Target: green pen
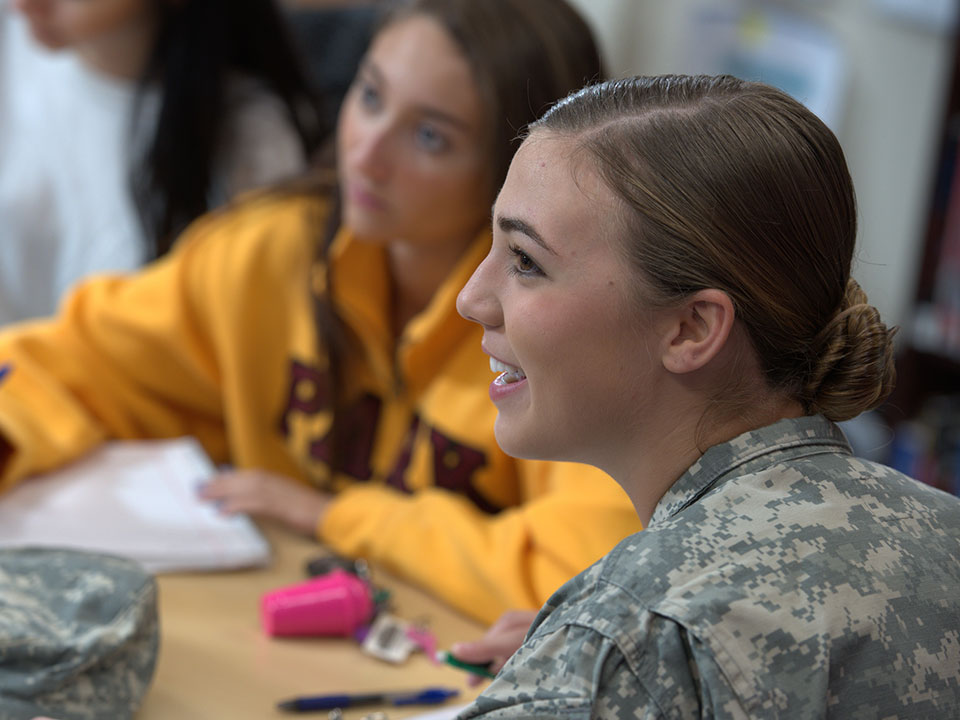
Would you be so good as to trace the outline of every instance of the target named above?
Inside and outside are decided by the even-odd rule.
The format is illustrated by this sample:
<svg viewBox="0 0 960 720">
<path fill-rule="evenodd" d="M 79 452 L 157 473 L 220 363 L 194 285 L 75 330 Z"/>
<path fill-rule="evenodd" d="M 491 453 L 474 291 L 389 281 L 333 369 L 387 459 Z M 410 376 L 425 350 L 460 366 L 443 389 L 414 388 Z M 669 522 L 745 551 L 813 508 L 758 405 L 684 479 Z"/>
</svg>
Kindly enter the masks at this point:
<svg viewBox="0 0 960 720">
<path fill-rule="evenodd" d="M 490 667 L 492 663 L 482 664 L 473 664 L 465 662 L 456 658 L 448 651 L 441 650 L 436 652 L 435 658 L 438 662 L 442 662 L 452 666 L 469 672 L 476 675 L 489 678 L 495 678 L 495 673 L 491 672 Z"/>
</svg>

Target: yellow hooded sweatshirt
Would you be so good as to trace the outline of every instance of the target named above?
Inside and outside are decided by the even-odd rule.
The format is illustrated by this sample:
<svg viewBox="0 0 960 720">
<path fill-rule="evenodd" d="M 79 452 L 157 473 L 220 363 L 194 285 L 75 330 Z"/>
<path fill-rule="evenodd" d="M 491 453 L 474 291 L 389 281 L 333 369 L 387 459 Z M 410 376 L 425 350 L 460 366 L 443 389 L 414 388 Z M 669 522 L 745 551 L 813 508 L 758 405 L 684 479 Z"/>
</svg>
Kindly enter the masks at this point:
<svg viewBox="0 0 960 720">
<path fill-rule="evenodd" d="M 331 479 L 326 462 L 330 421 L 326 356 L 318 341 L 311 292 L 325 292 L 313 245 L 326 205 L 312 198 L 262 196 L 196 221 L 180 240 L 174 252 L 135 275 L 95 277 L 76 288 L 56 318 L 14 326 L 0 333 L 0 362 L 11 368 L 0 385 L 0 431 L 14 450 L 0 477 L 0 490 L 31 474 L 58 467 L 108 438 L 196 436 L 215 461 L 280 473 L 337 493 L 317 530 L 317 537 L 339 553 L 367 558 L 422 586 L 468 614 L 488 622 L 508 608 L 540 606 L 557 587 L 640 527 L 627 495 L 604 473 L 582 465 L 515 460 L 499 450 L 492 433 L 496 411 L 488 397 L 491 370 L 480 346 L 482 329 L 458 316 L 454 298 L 489 248 L 489 231 L 480 236 L 423 312 L 411 320 L 397 343 L 390 327 L 390 286 L 384 249 L 339 232 L 331 249 L 334 306 L 351 336 L 338 382 L 347 401 L 343 419 L 349 439 L 340 450 L 344 472 Z"/>
</svg>

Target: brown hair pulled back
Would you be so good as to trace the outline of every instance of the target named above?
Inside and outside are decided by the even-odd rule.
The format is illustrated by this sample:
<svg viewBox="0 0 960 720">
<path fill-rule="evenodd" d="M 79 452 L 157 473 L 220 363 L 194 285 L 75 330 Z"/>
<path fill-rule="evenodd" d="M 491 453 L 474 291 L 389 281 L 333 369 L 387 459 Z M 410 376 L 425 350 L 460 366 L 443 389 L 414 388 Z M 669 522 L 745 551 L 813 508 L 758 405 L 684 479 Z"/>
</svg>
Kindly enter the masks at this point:
<svg viewBox="0 0 960 720">
<path fill-rule="evenodd" d="M 408 18 L 425 16 L 434 20 L 447 32 L 468 61 L 482 99 L 486 118 L 489 165 L 489 204 L 493 202 L 521 140 L 521 132 L 554 102 L 586 84 L 604 78 L 602 57 L 590 27 L 566 0 L 395 0 L 387 4 L 374 34 Z M 326 292 L 313 298 L 320 345 L 328 356 L 329 397 L 334 398 L 330 468 L 340 468 L 341 438 L 345 435 L 339 379 L 346 338 L 330 298 L 332 280 L 327 263 Z M 332 195 L 334 211 L 328 219 L 318 251 L 322 262 L 341 223 L 336 189 L 330 189 L 330 173 L 324 178 L 316 173 L 313 188 Z"/>
<path fill-rule="evenodd" d="M 530 128 L 576 136 L 605 182 L 624 203 L 630 259 L 641 272 L 644 302 L 671 305 L 701 289 L 714 288 L 727 292 L 753 344 L 769 386 L 800 401 L 807 412 L 842 421 L 880 404 L 891 391 L 894 379 L 892 331 L 887 329 L 850 274 L 856 234 L 856 205 L 853 187 L 840 144 L 830 130 L 804 106 L 776 88 L 726 76 L 664 76 L 624 79 L 587 87 L 558 103 Z"/>
</svg>

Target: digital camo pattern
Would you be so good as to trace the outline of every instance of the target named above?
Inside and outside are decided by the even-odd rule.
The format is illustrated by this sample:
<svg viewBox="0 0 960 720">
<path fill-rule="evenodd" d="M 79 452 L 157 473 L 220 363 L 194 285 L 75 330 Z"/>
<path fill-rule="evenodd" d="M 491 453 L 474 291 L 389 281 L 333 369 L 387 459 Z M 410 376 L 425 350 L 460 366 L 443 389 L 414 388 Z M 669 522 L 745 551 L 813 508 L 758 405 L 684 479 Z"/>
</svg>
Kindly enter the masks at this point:
<svg viewBox="0 0 960 720">
<path fill-rule="evenodd" d="M 709 449 L 662 498 L 647 529 L 624 540 L 606 557 L 560 589 L 541 611 L 523 647 L 462 717 L 668 718 L 840 718 L 846 720 L 960 718 L 960 500 L 916 482 L 884 466 L 853 458 L 839 428 L 819 416 L 779 422 Z"/>
<path fill-rule="evenodd" d="M 37 548 L 0 551 L 0 720 L 26 720 L 42 713 L 63 720 L 121 720 L 132 717 L 152 677 L 158 649 L 157 599 L 154 579 L 132 560 L 65 550 Z"/>
</svg>

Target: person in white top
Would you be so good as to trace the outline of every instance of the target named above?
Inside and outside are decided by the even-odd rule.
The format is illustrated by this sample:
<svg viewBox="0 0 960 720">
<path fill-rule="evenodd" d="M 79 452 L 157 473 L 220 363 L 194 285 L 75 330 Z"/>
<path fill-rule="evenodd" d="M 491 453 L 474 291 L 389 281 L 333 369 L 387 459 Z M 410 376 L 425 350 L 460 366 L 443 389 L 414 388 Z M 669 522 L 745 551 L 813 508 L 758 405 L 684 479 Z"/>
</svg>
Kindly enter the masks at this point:
<svg viewBox="0 0 960 720">
<path fill-rule="evenodd" d="M 325 134 L 318 101 L 313 97 L 275 0 L 27 0 L 0 0 L 0 324 L 52 314 L 62 293 L 79 278 L 94 272 L 131 270 L 166 252 L 177 233 L 192 219 L 244 190 L 279 180 L 301 171 Z"/>
</svg>

